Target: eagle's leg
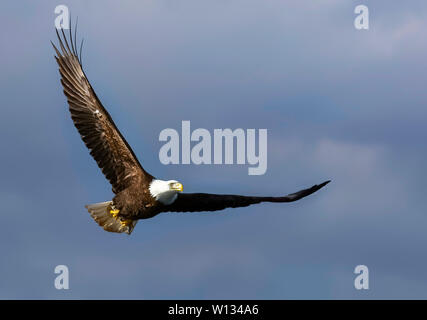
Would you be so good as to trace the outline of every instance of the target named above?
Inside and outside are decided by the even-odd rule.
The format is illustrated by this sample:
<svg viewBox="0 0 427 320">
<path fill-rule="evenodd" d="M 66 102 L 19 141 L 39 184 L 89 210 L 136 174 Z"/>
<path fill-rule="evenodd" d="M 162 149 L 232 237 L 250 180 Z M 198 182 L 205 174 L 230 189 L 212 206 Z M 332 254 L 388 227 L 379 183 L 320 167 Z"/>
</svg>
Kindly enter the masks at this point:
<svg viewBox="0 0 427 320">
<path fill-rule="evenodd" d="M 132 222 L 132 220 L 121 220 L 120 222 L 122 226 L 130 226 Z"/>
<path fill-rule="evenodd" d="M 132 224 L 132 220 L 123 220 L 119 218 L 119 216 L 120 210 L 116 209 L 114 205 L 114 203 L 111 207 L 110 214 L 117 220 L 119 220 L 122 226 L 126 226 L 127 227 L 131 225 Z"/>
<path fill-rule="evenodd" d="M 117 218 L 120 211 L 121 210 L 110 210 L 110 212 L 114 218 Z"/>
<path fill-rule="evenodd" d="M 120 211 L 121 210 L 116 209 L 113 203 L 111 206 L 111 208 L 110 213 L 113 217 L 117 219 L 118 215 Z"/>
</svg>

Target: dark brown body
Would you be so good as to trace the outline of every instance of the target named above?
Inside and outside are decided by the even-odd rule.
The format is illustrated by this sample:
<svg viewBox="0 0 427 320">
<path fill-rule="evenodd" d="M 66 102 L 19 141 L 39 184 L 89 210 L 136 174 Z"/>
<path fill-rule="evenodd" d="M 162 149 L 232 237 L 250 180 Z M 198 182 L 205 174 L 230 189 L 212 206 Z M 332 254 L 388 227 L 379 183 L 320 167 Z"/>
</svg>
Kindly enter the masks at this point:
<svg viewBox="0 0 427 320">
<path fill-rule="evenodd" d="M 149 189 L 149 183 L 152 181 L 145 181 L 139 176 L 135 176 L 132 185 L 116 194 L 113 199 L 113 203 L 116 209 L 120 210 L 119 216 L 125 219 L 135 220 L 151 218 L 161 212 L 161 208 L 164 206 L 151 196 Z"/>
</svg>

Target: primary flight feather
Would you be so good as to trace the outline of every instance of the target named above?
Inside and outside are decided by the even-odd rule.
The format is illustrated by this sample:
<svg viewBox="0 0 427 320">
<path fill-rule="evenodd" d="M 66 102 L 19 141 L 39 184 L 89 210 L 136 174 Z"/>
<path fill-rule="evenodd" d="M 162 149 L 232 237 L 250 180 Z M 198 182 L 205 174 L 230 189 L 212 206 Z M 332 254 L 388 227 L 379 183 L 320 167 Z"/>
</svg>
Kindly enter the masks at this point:
<svg viewBox="0 0 427 320">
<path fill-rule="evenodd" d="M 65 95 L 67 98 L 72 119 L 85 144 L 101 170 L 112 186 L 112 190 L 115 196 L 109 201 L 85 206 L 95 221 L 107 231 L 131 234 L 138 220 L 153 217 L 162 212 L 181 212 L 214 211 L 230 208 L 244 207 L 263 202 L 290 202 L 298 200 L 315 192 L 324 186 L 330 181 L 281 197 L 266 197 L 195 193 L 182 193 L 183 188 L 182 184 L 175 180 L 166 181 L 155 178 L 144 170 L 137 158 L 96 95 L 83 70 L 81 62 L 81 48 L 78 58 L 76 36 L 72 37 L 70 26 L 68 38 L 62 28 L 60 33 L 56 30 L 59 46 L 52 44 L 56 52 L 55 58 L 58 64 Z"/>
</svg>

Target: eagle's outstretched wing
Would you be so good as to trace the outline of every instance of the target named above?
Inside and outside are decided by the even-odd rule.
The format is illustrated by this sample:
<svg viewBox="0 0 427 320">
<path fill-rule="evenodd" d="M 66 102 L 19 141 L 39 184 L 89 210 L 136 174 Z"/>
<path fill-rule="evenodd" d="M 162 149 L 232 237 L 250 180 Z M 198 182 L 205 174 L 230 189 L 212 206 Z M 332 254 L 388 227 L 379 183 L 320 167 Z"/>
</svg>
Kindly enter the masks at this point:
<svg viewBox="0 0 427 320">
<path fill-rule="evenodd" d="M 57 55 L 55 58 L 59 66 L 64 93 L 67 98 L 72 119 L 82 138 L 88 149 L 102 171 L 111 184 L 113 192 L 117 193 L 128 187 L 134 177 L 140 176 L 148 183 L 153 178 L 142 167 L 132 150 L 115 125 L 112 119 L 97 97 L 82 68 L 81 60 L 78 56 L 77 52 L 76 35 L 73 42 L 72 32 L 70 26 L 69 33 L 69 42 L 62 28 L 62 39 L 57 29 L 56 32 L 58 37 L 60 50 L 52 43 Z"/>
<path fill-rule="evenodd" d="M 261 197 L 251 196 L 229 195 L 208 194 L 202 193 L 183 193 L 179 194 L 176 200 L 170 205 L 164 207 L 162 211 L 165 212 L 185 212 L 208 211 L 213 211 L 222 210 L 228 208 L 245 207 L 253 204 L 257 204 L 263 202 L 293 202 L 309 195 L 317 191 L 330 182 L 330 180 L 317 185 L 315 185 L 310 188 L 306 189 L 281 197 Z"/>
</svg>

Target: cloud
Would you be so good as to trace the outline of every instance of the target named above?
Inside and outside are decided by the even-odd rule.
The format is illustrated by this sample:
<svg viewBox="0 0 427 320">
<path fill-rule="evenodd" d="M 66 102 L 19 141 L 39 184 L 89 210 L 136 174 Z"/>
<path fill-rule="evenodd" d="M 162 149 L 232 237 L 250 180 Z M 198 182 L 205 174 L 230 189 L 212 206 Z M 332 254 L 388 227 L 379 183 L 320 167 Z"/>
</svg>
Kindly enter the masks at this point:
<svg viewBox="0 0 427 320">
<path fill-rule="evenodd" d="M 0 298 L 277 298 L 365 298 L 353 289 L 354 266 L 366 263 L 372 276 L 368 298 L 427 297 L 423 285 L 427 261 L 422 255 L 425 242 L 425 160 L 426 72 L 425 1 L 414 1 L 404 6 L 383 0 L 370 4 L 371 30 L 362 33 L 353 28 L 355 2 L 333 1 L 185 1 L 158 1 L 99 1 L 66 3 L 74 16 L 79 16 L 79 38 L 84 37 L 83 65 L 92 85 L 146 169 L 161 178 L 176 178 L 184 183 L 188 191 L 281 195 L 332 178 L 332 184 L 302 201 L 285 205 L 267 204 L 217 213 L 166 214 L 139 223 L 131 237 L 109 234 L 100 229 L 85 210 L 83 205 L 112 198 L 111 188 L 86 150 L 70 120 L 49 41 L 55 39 L 53 1 L 22 8 L 13 2 L 1 3 L 0 35 L 6 44 L 1 52 L 0 92 L 3 105 L 0 130 L 3 137 L 0 196 L 2 210 Z M 159 132 L 167 127 L 179 129 L 182 120 L 190 120 L 194 128 L 268 128 L 268 170 L 264 176 L 248 176 L 246 166 L 163 166 L 158 162 Z M 53 286 L 55 265 L 66 264 L 70 269 L 70 292 L 58 291 Z"/>
</svg>

